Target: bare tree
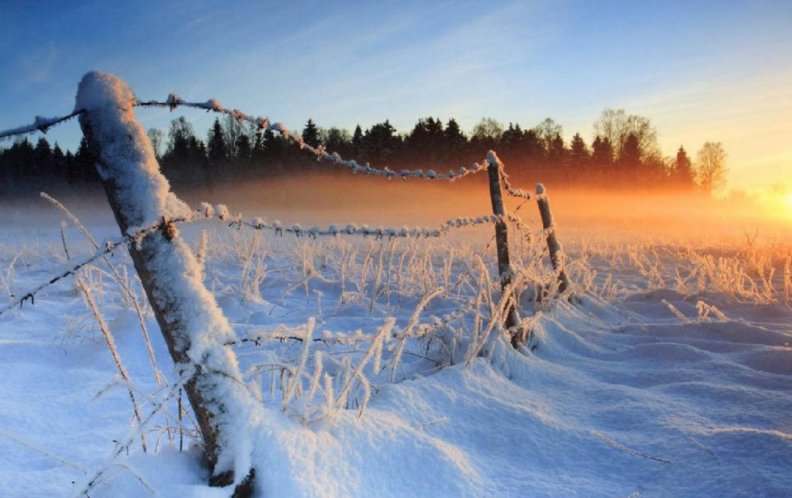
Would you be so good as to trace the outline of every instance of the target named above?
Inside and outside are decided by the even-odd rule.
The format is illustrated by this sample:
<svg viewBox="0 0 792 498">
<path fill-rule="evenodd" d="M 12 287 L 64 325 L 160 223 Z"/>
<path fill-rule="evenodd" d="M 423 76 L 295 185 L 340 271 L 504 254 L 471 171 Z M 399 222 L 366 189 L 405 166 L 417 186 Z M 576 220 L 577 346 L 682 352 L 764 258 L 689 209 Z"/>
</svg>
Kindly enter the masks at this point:
<svg viewBox="0 0 792 498">
<path fill-rule="evenodd" d="M 649 119 L 638 115 L 629 115 L 622 109 L 615 110 L 606 108 L 594 125 L 596 135 L 609 140 L 613 147 L 616 157 L 620 157 L 624 146 L 632 134 L 637 141 L 640 159 L 659 155 L 659 148 L 657 144 L 657 132 Z"/>
<path fill-rule="evenodd" d="M 696 176 L 699 185 L 703 191 L 711 194 L 713 191 L 725 186 L 727 177 L 726 159 L 727 155 L 720 142 L 706 142 L 697 153 Z"/>
<path fill-rule="evenodd" d="M 162 156 L 162 146 L 164 134 L 161 129 L 151 128 L 147 130 L 147 134 L 154 150 L 155 155 L 159 160 Z"/>
<path fill-rule="evenodd" d="M 551 151 L 557 138 L 561 136 L 563 129 L 561 125 L 557 123 L 552 119 L 548 117 L 535 127 L 534 130 L 546 151 Z"/>
<path fill-rule="evenodd" d="M 503 125 L 494 119 L 492 118 L 482 118 L 482 120 L 474 127 L 472 135 L 474 137 L 481 141 L 491 140 L 497 142 L 501 137 L 503 133 Z"/>
</svg>

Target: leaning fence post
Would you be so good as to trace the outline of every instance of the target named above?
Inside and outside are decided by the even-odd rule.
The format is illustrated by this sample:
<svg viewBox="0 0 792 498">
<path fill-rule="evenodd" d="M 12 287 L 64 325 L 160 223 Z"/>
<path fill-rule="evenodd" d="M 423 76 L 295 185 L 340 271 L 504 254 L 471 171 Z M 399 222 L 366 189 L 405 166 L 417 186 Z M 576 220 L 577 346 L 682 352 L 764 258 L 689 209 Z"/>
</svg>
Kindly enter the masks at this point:
<svg viewBox="0 0 792 498">
<path fill-rule="evenodd" d="M 510 261 L 508 241 L 508 227 L 506 223 L 506 210 L 504 205 L 501 178 L 501 164 L 495 152 L 490 150 L 487 155 L 490 193 L 493 212 L 498 218 L 495 224 L 495 235 L 497 252 L 498 270 L 500 278 L 502 291 L 506 292 L 512 282 L 513 272 Z M 519 320 L 513 295 L 507 298 L 511 299 L 505 311 L 505 325 L 507 329 L 512 329 L 512 344 L 515 348 L 519 346 L 521 340 L 519 331 L 513 330 L 518 324 Z"/>
<path fill-rule="evenodd" d="M 203 285 L 200 268 L 191 250 L 168 220 L 191 214 L 189 208 L 172 194 L 167 180 L 161 173 L 150 142 L 132 110 L 136 99 L 125 82 L 115 76 L 99 72 L 90 72 L 84 76 L 78 87 L 76 108 L 85 110 L 79 119 L 87 143 L 98 153 L 97 167 L 106 194 L 122 234 L 133 234 L 136 230 L 162 222 L 159 230 L 147 232 L 129 245 L 129 252 L 146 294 L 193 409 L 205 444 L 205 456 L 211 472 L 210 485 L 224 486 L 234 482 L 235 456 L 241 453 L 234 443 L 240 438 L 232 433 L 245 429 L 238 426 L 248 420 L 253 404 L 241 381 L 241 376 L 234 352 L 222 344 L 233 337 L 233 331 L 214 298 Z M 243 483 L 249 485 L 253 475 L 252 471 Z"/>
<path fill-rule="evenodd" d="M 558 276 L 558 290 L 562 293 L 569 288 L 569 281 L 564 266 L 564 261 L 562 248 L 556 237 L 555 228 L 552 213 L 550 208 L 548 195 L 543 184 L 536 185 L 536 198 L 546 236 L 546 241 L 552 266 Z"/>
</svg>

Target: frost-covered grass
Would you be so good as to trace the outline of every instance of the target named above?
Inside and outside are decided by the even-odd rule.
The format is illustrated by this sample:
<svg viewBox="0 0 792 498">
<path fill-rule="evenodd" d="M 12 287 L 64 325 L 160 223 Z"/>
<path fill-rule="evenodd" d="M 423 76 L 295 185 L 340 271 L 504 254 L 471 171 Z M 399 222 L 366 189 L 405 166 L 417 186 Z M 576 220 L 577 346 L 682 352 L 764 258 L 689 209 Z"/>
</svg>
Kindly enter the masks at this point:
<svg viewBox="0 0 792 498">
<path fill-rule="evenodd" d="M 521 311 L 533 330 L 532 351 L 513 351 L 492 321 L 501 304 L 490 231 L 482 228 L 439 240 L 278 237 L 204 222 L 181 229 L 237 338 L 229 347 L 237 354 L 244 381 L 268 418 L 246 441 L 263 496 L 781 496 L 792 487 L 792 396 L 788 388 L 792 375 L 789 246 L 751 239 L 723 246 L 657 243 L 633 239 L 618 242 L 562 233 L 577 300 L 529 298 L 554 283 L 540 239 L 512 233 L 513 264 L 521 286 Z M 130 382 L 124 382 L 95 316 L 74 280 L 62 280 L 22 308 L 0 318 L 0 488 L 3 496 L 73 496 L 89 486 L 89 496 L 227 496 L 229 491 L 208 488 L 195 446 L 197 433 L 186 399 L 181 405 L 170 358 L 149 309 L 144 311 L 156 360 L 150 360 L 130 291 L 145 303 L 128 256 L 118 250 L 110 259 L 127 290 L 102 260 L 78 275 L 100 310 Z M 0 239 L 0 303 L 44 279 L 67 262 L 57 220 L 38 229 L 8 226 Z M 93 246 L 71 226 L 64 232 L 71 257 L 93 253 Z M 112 224 L 91 224 L 98 241 L 117 233 Z M 139 406 L 142 432 L 130 403 L 130 392 Z M 141 431 L 147 439 L 148 453 L 141 451 Z M 160 381 L 152 364 L 158 365 L 166 379 Z"/>
</svg>

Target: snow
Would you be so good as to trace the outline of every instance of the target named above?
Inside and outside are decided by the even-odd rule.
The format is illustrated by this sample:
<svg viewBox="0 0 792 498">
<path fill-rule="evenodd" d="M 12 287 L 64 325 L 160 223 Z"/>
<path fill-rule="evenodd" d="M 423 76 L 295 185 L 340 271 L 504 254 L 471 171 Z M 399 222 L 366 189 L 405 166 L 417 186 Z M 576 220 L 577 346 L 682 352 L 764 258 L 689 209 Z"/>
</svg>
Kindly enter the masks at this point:
<svg viewBox="0 0 792 498">
<path fill-rule="evenodd" d="M 192 251 L 178 236 L 178 229 L 170 225 L 168 233 L 163 230 L 149 234 L 138 243 L 138 259 L 148 272 L 147 290 L 160 313 L 160 321 L 169 327 L 172 352 L 181 364 L 177 366 L 184 381 L 189 380 L 188 392 L 194 392 L 211 424 L 217 440 L 217 450 L 209 449 L 209 456 L 213 460 L 215 475 L 234 469 L 238 481 L 247 475 L 250 467 L 249 430 L 255 423 L 260 410 L 242 382 L 235 354 L 223 345 L 235 339 L 235 334 L 214 297 L 203 284 L 203 271 Z M 81 117 L 81 125 L 90 132 L 99 154 L 98 170 L 104 181 L 111 184 L 114 203 L 123 231 L 131 226 L 147 226 L 157 221 L 192 216 L 192 211 L 170 191 L 168 181 L 161 173 L 150 142 L 134 114 L 134 106 L 137 101 L 127 84 L 115 76 L 100 72 L 92 72 L 85 75 L 79 85 L 75 108 L 86 111 Z M 214 210 L 220 218 L 228 217 L 228 209 L 218 205 Z"/>
<path fill-rule="evenodd" d="M 159 173 L 159 168 L 153 149 L 144 129 L 136 120 L 133 109 L 137 99 L 125 82 L 112 75 L 96 71 L 85 75 L 79 85 L 75 109 L 85 111 L 80 119 L 89 122 L 96 142 L 103 144 L 98 170 L 102 178 L 114 178 L 120 203 L 129 207 L 126 213 L 128 227 L 147 227 L 161 220 L 163 216 L 170 219 L 191 215 L 189 208 L 172 194 L 167 179 Z M 125 136 L 124 140 L 117 139 Z"/>
<path fill-rule="evenodd" d="M 258 233 L 230 230 L 222 223 L 183 227 L 188 244 L 197 247 L 200 229 L 210 230 L 204 274 L 230 322 L 228 337 L 304 335 L 307 322 L 317 340 L 309 347 L 283 339 L 236 345 L 240 374 L 261 400 L 244 413 L 246 429 L 232 432 L 237 469 L 255 465 L 260 496 L 785 496 L 792 487 L 792 312 L 787 303 L 740 295 L 713 286 L 684 290 L 669 280 L 662 287 L 628 260 L 659 252 L 668 266 L 684 273 L 696 265 L 685 246 L 675 253 L 665 246 L 594 248 L 579 266 L 600 272 L 593 287 L 583 285 L 584 270 L 570 272 L 579 289 L 578 300 L 539 304 L 532 322 L 535 351 L 514 351 L 505 340 L 497 339 L 486 357 L 439 368 L 416 354 L 436 355 L 452 344 L 454 331 L 473 332 L 476 317 L 468 312 L 473 295 L 439 294 L 428 300 L 425 288 L 443 284 L 443 267 L 452 250 L 451 283 L 477 264 L 474 257 L 489 239 L 490 226 L 467 237 L 478 242 L 470 248 L 448 241 L 394 241 L 394 262 L 405 252 L 436 263 L 432 274 L 406 261 L 398 288 L 392 278 L 389 297 L 380 293 L 369 310 L 380 249 L 392 243 L 342 238 L 319 241 L 267 235 L 262 301 L 246 300 L 240 293 L 244 254 Z M 163 427 L 177 427 L 174 399 L 149 428 L 150 453 L 144 455 L 137 444 L 114 458 L 115 445 L 135 433 L 128 395 L 109 353 L 72 283 L 65 280 L 46 290 L 35 303 L 0 316 L 0 488 L 4 497 L 74 496 L 96 471 L 107 468 L 89 494 L 93 497 L 150 496 L 147 486 L 161 496 L 228 497 L 229 489 L 210 488 L 189 434 L 180 453 L 177 432 L 171 441 Z M 83 273 L 99 303 L 147 415 L 169 392 L 157 389 L 133 311 L 125 306 L 118 289 L 97 268 Z M 65 263 L 57 219 L 39 228 L 7 227 L 0 234 L 0 268 L 12 293 L 28 289 Z M 290 405 L 284 414 L 279 387 L 270 396 L 268 374 L 253 374 L 256 365 L 286 362 L 302 371 L 305 390 L 314 389 L 315 401 L 290 387 Z M 353 381 L 360 362 L 371 395 L 361 415 L 357 407 L 328 411 L 323 402 L 341 397 L 345 374 Z M 425 306 L 415 330 L 441 322 L 452 323 L 430 333 L 434 342 L 410 338 L 393 384 L 389 362 L 418 308 Z M 177 378 L 161 336 L 152 334 L 158 362 L 172 383 Z M 94 251 L 69 227 L 71 250 L 78 258 Z M 90 224 L 99 241 L 118 230 L 109 222 Z M 368 338 L 383 329 L 388 336 L 382 355 Z M 113 262 L 131 273 L 131 263 L 123 252 L 115 252 Z M 355 384 L 349 398 L 364 401 L 366 386 Z M 570 261 L 583 261 L 572 240 L 566 244 Z M 495 259 L 489 250 L 484 261 L 494 275 Z M 346 284 L 340 285 L 340 261 L 346 261 Z M 359 275 L 371 250 L 369 277 Z M 523 302 L 524 316 L 536 305 Z M 306 281 L 306 266 L 317 272 Z M 12 274 L 5 271 L 18 254 Z"/>
</svg>

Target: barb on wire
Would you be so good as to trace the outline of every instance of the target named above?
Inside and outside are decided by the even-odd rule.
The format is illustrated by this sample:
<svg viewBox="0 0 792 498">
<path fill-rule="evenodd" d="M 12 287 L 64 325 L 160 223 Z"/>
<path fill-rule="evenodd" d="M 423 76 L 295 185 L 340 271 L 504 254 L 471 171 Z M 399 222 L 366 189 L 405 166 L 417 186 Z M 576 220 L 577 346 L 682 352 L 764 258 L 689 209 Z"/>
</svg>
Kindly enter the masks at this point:
<svg viewBox="0 0 792 498">
<path fill-rule="evenodd" d="M 469 175 L 484 172 L 487 168 L 487 161 L 475 163 L 469 167 L 463 167 L 443 173 L 439 173 L 431 169 L 425 171 L 421 169 L 402 169 L 397 171 L 386 167 L 381 168 L 373 167 L 368 163 L 362 164 L 353 159 L 344 159 L 336 152 L 329 153 L 322 145 L 315 147 L 305 142 L 300 133 L 288 129 L 283 123 L 270 121 L 269 117 L 258 117 L 244 113 L 236 109 L 226 109 L 216 99 L 211 99 L 205 102 L 188 102 L 172 92 L 165 101 L 137 101 L 135 105 L 145 107 L 166 107 L 172 110 L 180 106 L 195 108 L 227 115 L 237 120 L 253 124 L 260 133 L 267 130 L 278 133 L 296 143 L 301 149 L 306 150 L 316 156 L 317 161 L 325 161 L 348 169 L 355 173 L 359 173 L 390 178 L 398 177 L 404 179 L 411 177 L 422 178 L 433 180 L 446 180 L 453 181 Z"/>
<path fill-rule="evenodd" d="M 81 109 L 80 110 L 76 110 L 69 114 L 61 117 L 57 117 L 49 118 L 41 116 L 35 116 L 34 123 L 2 131 L 0 131 L 0 140 L 11 138 L 11 137 L 25 135 L 39 131 L 40 132 L 45 133 L 52 127 L 69 120 L 83 113 L 85 111 Z"/>
</svg>

